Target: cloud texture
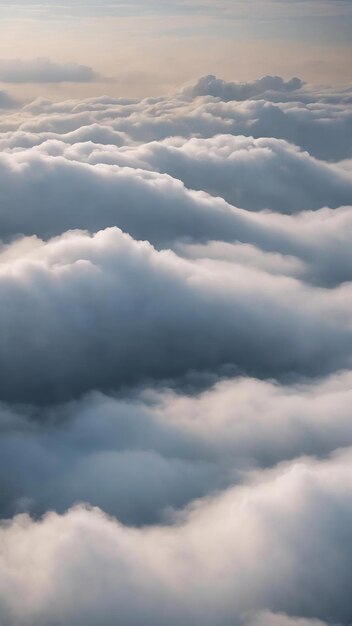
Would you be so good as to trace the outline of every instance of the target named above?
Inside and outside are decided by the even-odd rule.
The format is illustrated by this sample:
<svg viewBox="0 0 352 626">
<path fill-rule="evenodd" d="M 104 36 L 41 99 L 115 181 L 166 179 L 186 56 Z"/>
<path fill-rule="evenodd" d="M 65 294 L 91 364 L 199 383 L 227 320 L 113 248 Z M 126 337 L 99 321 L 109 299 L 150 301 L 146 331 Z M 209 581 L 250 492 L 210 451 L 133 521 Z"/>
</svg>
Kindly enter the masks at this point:
<svg viewBox="0 0 352 626">
<path fill-rule="evenodd" d="M 3 109 L 11 109 L 16 107 L 17 103 L 13 97 L 7 92 L 1 89 L 0 94 L 0 110 Z"/>
<path fill-rule="evenodd" d="M 11 111 L 3 110 L 0 117 L 0 367 L 0 626 L 164 626 L 180 626 L 348 626 L 351 622 L 352 428 L 351 424 L 352 302 L 352 92 L 348 87 L 335 90 L 269 76 L 246 84 L 206 76 L 172 96 L 140 100 L 104 97 L 57 102 L 41 99 Z M 8 82 L 47 81 L 53 65 L 0 64 Z M 66 67 L 55 67 L 50 80 L 69 80 Z"/>
</svg>

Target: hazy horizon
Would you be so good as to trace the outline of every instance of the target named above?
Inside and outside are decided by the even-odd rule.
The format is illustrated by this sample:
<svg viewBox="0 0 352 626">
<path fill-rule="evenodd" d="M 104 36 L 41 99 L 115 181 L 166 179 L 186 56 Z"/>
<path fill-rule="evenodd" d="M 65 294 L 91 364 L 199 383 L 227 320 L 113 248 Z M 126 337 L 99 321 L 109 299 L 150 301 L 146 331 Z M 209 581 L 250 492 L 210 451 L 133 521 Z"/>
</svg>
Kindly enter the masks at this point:
<svg viewBox="0 0 352 626">
<path fill-rule="evenodd" d="M 314 84 L 348 84 L 352 81 L 351 70 L 352 46 L 350 34 L 352 27 L 352 3 L 348 0 L 311 0 L 290 2 L 286 0 L 236 0 L 200 1 L 194 0 L 109 2 L 70 0 L 48 2 L 0 2 L 0 29 L 1 45 L 0 60 L 17 60 L 26 63 L 43 57 L 57 64 L 77 63 L 92 68 L 92 78 L 82 83 L 53 82 L 37 84 L 28 78 L 28 84 L 11 82 L 11 74 L 3 84 L 16 96 L 32 99 L 37 96 L 52 97 L 56 100 L 72 97 L 88 97 L 105 93 L 112 96 L 140 97 L 165 94 L 205 74 L 215 74 L 226 80 L 247 81 L 269 74 L 280 75 L 287 79 L 295 75 Z"/>
</svg>

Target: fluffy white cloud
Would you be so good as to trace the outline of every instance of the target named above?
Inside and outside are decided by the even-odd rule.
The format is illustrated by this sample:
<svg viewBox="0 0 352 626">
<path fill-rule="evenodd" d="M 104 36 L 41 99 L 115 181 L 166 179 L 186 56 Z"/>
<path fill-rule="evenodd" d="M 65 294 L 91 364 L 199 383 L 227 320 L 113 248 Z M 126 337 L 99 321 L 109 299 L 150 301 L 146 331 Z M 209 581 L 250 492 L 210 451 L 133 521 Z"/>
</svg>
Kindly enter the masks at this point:
<svg viewBox="0 0 352 626">
<path fill-rule="evenodd" d="M 272 467 L 285 460 L 309 454 L 323 457 L 337 449 L 352 445 L 352 433 L 350 425 L 351 373 L 347 372 L 319 382 L 285 386 L 272 382 L 241 378 L 219 383 L 212 389 L 204 391 L 198 396 L 182 396 L 170 391 L 145 390 L 126 398 L 107 397 L 93 392 L 79 401 L 60 406 L 40 409 L 2 407 L 0 413 L 1 440 L 0 445 L 0 510 L 3 518 L 25 509 L 37 515 L 51 509 L 62 512 L 80 499 L 94 504 L 123 521 L 137 525 L 159 521 L 167 516 L 169 507 L 177 508 L 211 492 L 242 481 L 255 468 Z M 13 479 L 8 482 L 9 471 Z"/>
<path fill-rule="evenodd" d="M 110 126 L 114 131 L 127 133 L 134 142 L 149 142 L 173 136 L 209 138 L 217 134 L 227 134 L 284 139 L 308 151 L 315 157 L 330 161 L 351 157 L 352 121 L 352 97 L 350 90 L 334 96 L 330 93 L 322 98 L 319 92 L 309 92 L 308 102 L 291 100 L 272 102 L 265 99 L 224 102 L 210 96 L 205 96 L 193 99 L 181 94 L 170 97 L 150 98 L 142 100 L 119 99 L 104 97 L 78 101 L 71 100 L 63 103 L 52 103 L 40 99 L 29 105 L 16 117 L 5 118 L 0 125 L 0 131 L 20 131 L 28 133 L 68 133 L 86 125 L 97 123 Z"/>
<path fill-rule="evenodd" d="M 1 89 L 0 94 L 0 109 L 10 109 L 15 108 L 18 104 L 14 98 L 7 92 Z"/>
<path fill-rule="evenodd" d="M 302 88 L 303 82 L 297 78 L 293 78 L 288 81 L 284 81 L 280 76 L 266 76 L 252 82 L 227 82 L 212 75 L 202 77 L 195 85 L 184 88 L 183 93 L 192 97 L 205 96 L 212 96 L 226 102 L 234 100 L 240 101 L 257 98 L 265 98 L 270 99 L 270 95 L 273 91 L 274 94 L 289 93 L 292 100 L 295 100 L 295 94 L 290 93 Z"/>
<path fill-rule="evenodd" d="M 93 626 L 99 621 L 107 625 L 185 623 L 226 626 L 242 623 L 247 612 L 265 610 L 334 623 L 348 623 L 350 618 L 349 590 L 351 573 L 351 530 L 352 460 L 350 450 L 321 462 L 303 459 L 255 477 L 245 485 L 229 489 L 217 497 L 200 502 L 178 517 L 169 525 L 138 529 L 126 527 L 95 509 L 76 508 L 61 516 L 51 513 L 39 522 L 33 522 L 25 514 L 1 526 L 2 556 L 1 560 L 0 599 L 3 625 L 56 624 Z M 279 617 L 268 624 L 277 624 Z"/>
<path fill-rule="evenodd" d="M 109 128 L 95 124 L 66 134 L 46 133 L 32 139 L 41 145 L 40 152 L 94 164 L 104 163 L 163 172 L 183 181 L 188 188 L 206 191 L 213 195 L 222 197 L 230 203 L 249 210 L 269 209 L 282 213 L 293 213 L 329 206 L 335 208 L 352 202 L 352 173 L 341 165 L 319 161 L 285 141 L 272 139 L 255 139 L 243 136 L 219 135 L 207 139 L 197 138 L 187 139 L 173 138 L 137 145 L 125 145 L 122 136 Z M 4 139 L 4 148 L 17 140 L 16 134 L 8 140 Z M 90 145 L 76 145 L 89 140 L 95 143 Z M 58 140 L 72 146 L 59 145 Z M 113 145 L 101 146 L 96 143 Z"/>
</svg>

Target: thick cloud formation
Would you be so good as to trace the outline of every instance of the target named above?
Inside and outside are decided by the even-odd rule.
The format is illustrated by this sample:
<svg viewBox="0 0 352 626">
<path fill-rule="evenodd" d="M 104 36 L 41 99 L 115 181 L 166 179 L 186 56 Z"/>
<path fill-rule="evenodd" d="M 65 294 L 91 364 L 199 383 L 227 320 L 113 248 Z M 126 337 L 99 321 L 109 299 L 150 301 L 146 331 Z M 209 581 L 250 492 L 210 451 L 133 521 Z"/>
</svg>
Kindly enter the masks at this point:
<svg viewBox="0 0 352 626">
<path fill-rule="evenodd" d="M 0 596 L 0 626 L 192 626 L 349 626 L 351 618 L 352 429 L 351 425 L 352 341 L 352 89 L 316 87 L 272 76 L 240 84 L 208 76 L 174 95 L 137 100 L 105 96 L 56 103 L 43 99 L 6 111 L 6 94 L 0 118 Z M 95 80 L 89 68 L 59 66 L 42 61 L 2 65 L 12 80 Z"/>
<path fill-rule="evenodd" d="M 186 166 L 184 179 L 194 187 L 199 186 L 201 179 L 211 180 L 207 173 L 212 162 L 212 169 L 224 183 L 224 194 L 235 195 L 238 200 L 245 198 L 252 208 L 251 212 L 230 205 L 221 198 L 190 190 L 172 176 L 151 171 L 145 160 L 168 164 L 165 154 L 169 147 L 158 144 L 122 151 L 80 142 L 73 146 L 55 142 L 48 142 L 36 149 L 4 154 L 0 158 L 0 196 L 3 209 L 0 215 L 0 225 L 3 238 L 8 241 L 22 233 L 48 238 L 69 229 L 84 228 L 93 232 L 115 224 L 135 238 L 149 241 L 158 248 L 180 248 L 180 241 L 203 243 L 209 241 L 235 242 L 250 245 L 260 264 L 263 251 L 286 257 L 297 257 L 297 261 L 285 271 L 315 283 L 329 286 L 349 280 L 351 276 L 351 248 L 350 243 L 352 220 L 350 208 L 323 209 L 314 213 L 295 211 L 296 215 L 291 217 L 272 212 L 256 213 L 262 202 L 262 209 L 270 200 L 275 205 L 294 210 L 298 202 L 305 207 L 317 207 L 326 198 L 333 207 L 352 198 L 350 169 L 318 163 L 306 156 L 279 144 L 277 154 L 263 144 L 252 149 L 245 139 L 238 139 L 239 149 L 232 158 L 220 157 L 226 136 L 201 144 L 202 149 L 208 148 L 208 158 L 198 158 L 191 174 Z M 171 149 L 168 170 L 175 170 L 172 160 L 177 149 Z M 257 182 L 261 177 L 262 186 L 252 186 L 254 171 Z M 238 184 L 233 184 L 232 174 L 238 169 Z M 309 191 L 309 180 L 314 181 L 314 191 Z M 103 161 L 116 160 L 121 164 L 112 165 Z M 222 247 L 227 261 L 229 248 Z M 186 149 L 192 155 L 192 147 L 187 142 Z M 269 178 L 270 168 L 278 174 Z M 287 162 L 283 168 L 284 157 Z"/>
<path fill-rule="evenodd" d="M 244 485 L 227 490 L 218 496 L 196 504 L 168 526 L 157 526 L 138 530 L 124 526 L 95 509 L 75 508 L 62 517 L 52 513 L 36 524 L 23 514 L 1 528 L 3 551 L 0 584 L 0 599 L 4 624 L 66 624 L 95 625 L 99 620 L 105 624 L 148 624 L 153 625 L 190 623 L 212 625 L 255 624 L 255 618 L 245 617 L 248 612 L 267 610 L 305 618 L 304 626 L 313 616 L 323 622 L 348 624 L 350 620 L 351 534 L 351 449 L 322 462 L 302 458 L 271 472 L 254 477 Z M 267 616 L 264 624 L 276 625 L 280 618 Z"/>
<path fill-rule="evenodd" d="M 351 389 L 352 375 L 348 371 L 317 383 L 282 387 L 276 383 L 243 378 L 223 382 L 195 397 L 175 395 L 169 391 L 153 392 L 149 389 L 127 399 L 91 394 L 80 401 L 49 409 L 19 409 L 3 406 L 0 415 L 1 517 L 7 517 L 25 509 L 38 516 L 50 508 L 62 512 L 78 501 L 85 500 L 126 522 L 138 525 L 159 521 L 167 517 L 169 507 L 177 508 L 208 493 L 242 481 L 244 476 L 254 468 L 271 467 L 284 460 L 310 454 L 323 457 L 336 449 L 352 445 L 352 431 L 350 423 Z M 7 482 L 9 471 L 13 480 Z"/>
<path fill-rule="evenodd" d="M 285 141 L 270 139 L 254 139 L 241 136 L 218 135 L 212 138 L 204 139 L 195 138 L 188 140 L 174 138 L 158 142 L 153 142 L 136 147 L 124 147 L 114 150 L 111 145 L 106 150 L 93 147 L 90 154 L 85 150 L 79 158 L 93 164 L 106 163 L 151 169 L 167 173 L 173 177 L 182 180 L 188 188 L 206 191 L 213 195 L 222 197 L 231 204 L 250 210 L 270 209 L 282 213 L 293 213 L 305 210 L 314 210 L 325 206 L 336 207 L 352 203 L 352 180 L 350 172 L 339 166 L 318 161 L 305 152 L 299 151 Z M 75 153 L 69 149 L 64 154 L 71 158 L 75 158 Z"/>
<path fill-rule="evenodd" d="M 10 59 L 0 59 L 0 81 L 4 83 L 11 83 L 15 84 L 22 83 L 49 83 L 72 82 L 89 82 L 98 78 L 98 75 L 93 71 L 91 67 L 74 63 L 58 63 L 47 58 L 37 58 L 32 60 Z"/>
<path fill-rule="evenodd" d="M 16 155 L 6 161 L 2 160 L 2 167 L 13 168 L 18 160 L 29 161 L 39 154 L 42 158 L 60 156 L 68 160 L 82 162 L 94 165 L 104 164 L 165 173 L 183 181 L 187 188 L 205 191 L 213 195 L 222 197 L 229 203 L 250 210 L 270 209 L 282 213 L 294 213 L 306 210 L 313 210 L 326 206 L 334 208 L 352 203 L 352 174 L 341 165 L 319 161 L 282 140 L 266 139 L 255 139 L 241 136 L 221 135 L 205 139 L 188 139 L 174 138 L 138 145 L 126 145 L 127 140 L 123 135 L 105 126 L 94 124 L 65 134 L 47 133 L 38 136 L 18 133 L 3 139 L 2 144 L 4 149 L 16 150 Z M 20 154 L 19 148 L 28 148 Z M 261 184 L 253 185 L 254 180 Z M 23 145 L 25 141 L 30 145 Z"/>
<path fill-rule="evenodd" d="M 3 90 L 0 90 L 0 110 L 3 109 L 11 109 L 16 107 L 18 103 L 16 101 L 11 95 L 7 92 Z"/>
</svg>

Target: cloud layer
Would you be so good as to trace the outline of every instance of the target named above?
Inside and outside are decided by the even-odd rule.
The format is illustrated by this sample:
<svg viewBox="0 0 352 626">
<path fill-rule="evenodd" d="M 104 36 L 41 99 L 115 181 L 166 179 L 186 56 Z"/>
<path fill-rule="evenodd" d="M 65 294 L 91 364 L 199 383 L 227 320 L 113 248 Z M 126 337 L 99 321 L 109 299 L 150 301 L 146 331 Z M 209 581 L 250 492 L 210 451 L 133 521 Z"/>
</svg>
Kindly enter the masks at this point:
<svg viewBox="0 0 352 626">
<path fill-rule="evenodd" d="M 295 279 L 241 266 L 235 272 L 233 265 L 216 260 L 198 262 L 182 259 L 170 251 L 158 252 L 147 242 L 137 242 L 114 227 L 90 236 L 84 233 L 71 233 L 45 244 L 35 239 L 28 242 L 30 250 L 26 252 L 16 246 L 5 249 L 5 259 L 0 269 L 1 297 L 1 321 L 4 332 L 1 355 L 4 371 L 0 385 L 2 399 L 11 401 L 40 402 L 70 399 L 93 388 L 107 390 L 151 380 L 169 380 L 180 381 L 190 373 L 220 372 L 222 368 L 262 377 L 279 377 L 323 374 L 350 364 L 352 344 L 351 323 L 351 285 L 347 283 L 331 290 L 307 286 Z M 21 335 L 20 352 L 14 348 L 19 331 Z M 37 323 L 41 332 L 32 332 Z"/>
<path fill-rule="evenodd" d="M 144 390 L 126 397 L 107 396 L 94 392 L 77 401 L 47 409 L 2 407 L 0 417 L 1 515 L 6 518 L 27 508 L 35 517 L 50 509 L 62 512 L 78 501 L 85 500 L 126 522 L 139 526 L 166 520 L 170 506 L 175 509 L 207 494 L 243 481 L 244 477 L 255 469 L 274 467 L 280 462 L 306 455 L 313 455 L 323 458 L 338 448 L 352 446 L 352 433 L 350 425 L 351 375 L 348 371 L 319 382 L 291 386 L 248 378 L 237 378 L 221 382 L 197 396 L 182 396 L 173 392 Z M 8 482 L 8 471 L 12 474 L 12 482 Z"/>
<path fill-rule="evenodd" d="M 273 92 L 274 94 L 289 93 L 301 89 L 303 82 L 297 78 L 293 78 L 288 81 L 284 81 L 280 76 L 266 76 L 260 79 L 250 82 L 241 83 L 237 82 L 227 82 L 212 75 L 202 77 L 194 86 L 184 88 L 183 93 L 192 97 L 203 96 L 211 96 L 219 99 L 224 102 L 235 101 L 241 101 L 269 96 Z"/>
<path fill-rule="evenodd" d="M 351 411 L 352 305 L 352 90 L 305 85 L 301 80 L 268 77 L 241 84 L 207 76 L 169 96 L 139 100 L 107 97 L 52 102 L 43 98 L 7 112 L 5 93 L 0 121 L 0 433 L 0 626 L 156 626 L 161 625 L 228 626 L 346 626 L 350 624 L 352 445 Z M 7 81 L 93 80 L 90 68 L 58 66 L 42 61 L 25 65 L 18 61 L 0 65 Z"/>
<path fill-rule="evenodd" d="M 37 58 L 32 60 L 10 59 L 0 59 L 0 81 L 4 83 L 20 84 L 21 83 L 49 83 L 72 82 L 89 82 L 96 79 L 99 76 L 93 71 L 91 67 L 74 63 L 58 63 L 47 58 Z"/>
</svg>

